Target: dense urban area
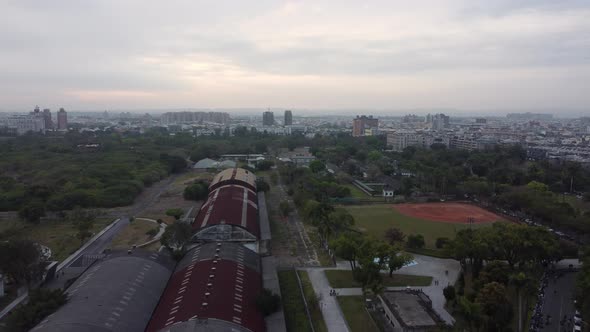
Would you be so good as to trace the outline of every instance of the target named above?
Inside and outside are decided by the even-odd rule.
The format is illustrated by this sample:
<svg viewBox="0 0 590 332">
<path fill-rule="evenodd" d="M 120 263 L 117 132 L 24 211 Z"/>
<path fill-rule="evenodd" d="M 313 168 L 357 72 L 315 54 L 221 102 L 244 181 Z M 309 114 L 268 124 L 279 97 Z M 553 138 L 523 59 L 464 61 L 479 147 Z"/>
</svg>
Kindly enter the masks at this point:
<svg viewBox="0 0 590 332">
<path fill-rule="evenodd" d="M 590 118 L 555 118 L 551 114 L 515 113 L 500 117 L 453 117 L 443 114 L 392 116 L 302 116 L 291 110 L 270 110 L 251 116 L 217 112 L 187 110 L 153 113 L 53 111 L 37 107 L 29 113 L 4 113 L 0 119 L 0 331 L 482 331 L 587 331 L 590 308 Z"/>
</svg>

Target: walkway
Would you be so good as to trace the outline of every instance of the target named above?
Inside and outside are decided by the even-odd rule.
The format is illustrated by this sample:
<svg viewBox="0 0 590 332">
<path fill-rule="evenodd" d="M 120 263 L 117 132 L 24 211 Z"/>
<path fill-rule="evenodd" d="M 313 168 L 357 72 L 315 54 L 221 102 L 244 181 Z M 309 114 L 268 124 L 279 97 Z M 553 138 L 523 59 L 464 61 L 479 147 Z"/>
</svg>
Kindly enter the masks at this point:
<svg viewBox="0 0 590 332">
<path fill-rule="evenodd" d="M 349 331 L 346 321 L 335 296 L 330 296 L 330 286 L 324 272 L 324 268 L 309 268 L 304 269 L 308 274 L 314 290 L 318 297 L 322 314 L 327 327 L 328 331 L 339 332 Z"/>
<path fill-rule="evenodd" d="M 422 289 L 425 294 L 431 299 L 433 308 L 442 319 L 448 324 L 453 324 L 454 320 L 444 307 L 446 300 L 443 294 L 443 288 L 450 284 L 453 285 L 456 281 L 459 275 L 461 268 L 459 262 L 452 259 L 442 259 L 433 257 L 414 254 L 414 259 L 417 264 L 402 268 L 395 272 L 400 274 L 430 276 L 434 277 L 431 286 L 421 287 L 415 287 Z M 328 287 L 325 293 L 331 299 L 338 308 L 338 312 L 342 315 L 335 298 L 329 296 L 329 291 L 330 287 L 323 271 L 332 269 L 341 270 L 351 270 L 349 262 L 338 261 L 336 268 L 308 268 L 308 272 L 316 293 L 323 287 Z M 336 290 L 340 296 L 348 296 L 363 295 L 361 288 L 342 288 Z M 406 287 L 387 287 L 386 290 L 401 290 L 406 289 Z M 316 281 L 313 279 L 322 279 L 318 282 L 318 286 L 316 289 Z M 322 276 L 312 278 L 312 274 Z M 435 279 L 439 284 L 435 285 Z M 321 284 L 325 280 L 325 285 Z M 331 302 L 327 302 L 329 306 Z"/>
</svg>

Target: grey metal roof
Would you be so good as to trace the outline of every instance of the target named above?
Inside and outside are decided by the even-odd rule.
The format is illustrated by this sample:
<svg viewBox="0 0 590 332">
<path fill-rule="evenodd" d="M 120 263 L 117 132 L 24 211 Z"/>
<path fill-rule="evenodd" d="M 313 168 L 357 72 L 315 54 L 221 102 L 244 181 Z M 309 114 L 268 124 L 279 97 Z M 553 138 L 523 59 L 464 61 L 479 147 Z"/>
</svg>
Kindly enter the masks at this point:
<svg viewBox="0 0 590 332">
<path fill-rule="evenodd" d="M 113 253 L 93 265 L 73 283 L 67 291 L 70 301 L 31 330 L 35 332 L 76 332 L 80 331 L 97 332 L 143 332 L 159 300 L 174 267 L 174 263 L 166 253 L 152 253 L 139 250 L 135 250 L 132 254 L 122 253 Z"/>
<path fill-rule="evenodd" d="M 235 332 L 251 332 L 250 330 L 240 325 L 222 320 L 214 319 L 196 319 L 187 321 L 173 325 L 159 331 L 160 332 L 228 332 L 226 331 Z"/>
<path fill-rule="evenodd" d="M 238 262 L 255 271 L 261 273 L 260 259 L 257 253 L 249 249 L 245 251 L 245 255 L 241 256 L 238 255 L 238 249 L 244 247 L 242 244 L 230 242 L 223 242 L 219 244 L 216 242 L 209 242 L 190 249 L 176 267 L 175 271 L 181 271 L 188 265 L 192 264 L 196 261 L 209 260 L 215 259 L 217 254 L 219 259 L 228 260 Z M 198 254 L 193 255 L 193 251 L 197 249 L 198 247 Z"/>
</svg>

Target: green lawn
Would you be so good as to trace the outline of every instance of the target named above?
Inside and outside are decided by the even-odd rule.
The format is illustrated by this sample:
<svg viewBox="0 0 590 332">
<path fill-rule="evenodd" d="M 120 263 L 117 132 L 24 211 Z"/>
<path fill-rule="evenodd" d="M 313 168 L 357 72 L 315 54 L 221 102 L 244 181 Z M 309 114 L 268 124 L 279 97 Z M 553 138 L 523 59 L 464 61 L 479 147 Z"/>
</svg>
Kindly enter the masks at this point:
<svg viewBox="0 0 590 332">
<path fill-rule="evenodd" d="M 337 299 L 341 309 L 347 321 L 349 327 L 352 332 L 379 332 L 379 329 L 374 322 L 364 306 L 364 297 L 360 296 L 339 296 Z"/>
<path fill-rule="evenodd" d="M 352 184 L 343 185 L 348 188 L 349 188 L 351 193 L 351 197 L 358 199 L 369 200 L 380 201 L 384 201 L 384 197 L 375 197 L 367 195 L 367 194 L 354 185 Z"/>
<path fill-rule="evenodd" d="M 420 276 L 399 274 L 395 274 L 390 278 L 388 273 L 383 273 L 382 276 L 383 282 L 383 286 L 388 287 L 422 286 L 429 286 L 432 281 L 432 277 L 428 276 Z M 325 274 L 331 287 L 336 288 L 357 288 L 363 286 L 353 279 L 351 270 L 324 270 Z"/>
<path fill-rule="evenodd" d="M 285 317 L 287 327 L 287 331 L 292 332 L 305 331 L 312 331 L 306 313 L 303 299 L 300 292 L 295 271 L 291 270 L 289 271 L 278 271 L 278 274 L 282 299 L 282 305 Z"/>
<path fill-rule="evenodd" d="M 372 204 L 374 205 L 351 206 L 341 206 L 349 211 L 354 218 L 356 227 L 361 231 L 377 238 L 383 238 L 386 230 L 392 227 L 398 228 L 407 235 L 410 234 L 421 234 L 425 237 L 426 248 L 435 249 L 435 242 L 438 237 L 445 237 L 453 239 L 457 231 L 470 227 L 469 225 L 452 223 L 436 222 L 415 218 L 401 214 L 393 208 L 393 204 Z M 488 226 L 492 223 L 472 225 L 475 228 Z"/>
<path fill-rule="evenodd" d="M 76 237 L 77 231 L 69 221 L 57 220 L 55 221 L 49 221 L 38 224 L 32 224 L 21 221 L 15 221 L 10 228 L 4 230 L 9 238 L 15 238 L 28 239 L 32 241 L 37 242 L 48 247 L 52 250 L 52 259 L 62 261 L 79 248 L 82 244 L 80 240 Z M 92 232 L 97 233 L 114 220 L 107 218 L 97 218 L 93 226 Z"/>
</svg>

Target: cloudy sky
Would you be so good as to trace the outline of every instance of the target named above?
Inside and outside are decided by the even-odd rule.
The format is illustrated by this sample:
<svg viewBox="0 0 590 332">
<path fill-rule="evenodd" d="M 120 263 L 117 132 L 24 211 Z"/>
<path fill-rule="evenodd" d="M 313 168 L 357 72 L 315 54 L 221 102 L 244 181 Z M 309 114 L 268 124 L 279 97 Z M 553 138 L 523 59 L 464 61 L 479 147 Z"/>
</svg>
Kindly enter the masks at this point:
<svg viewBox="0 0 590 332">
<path fill-rule="evenodd" d="M 2 0 L 0 4 L 0 110 L 27 110 L 38 104 L 42 107 L 88 110 L 113 109 L 283 107 L 298 109 L 398 109 L 451 108 L 467 113 L 477 110 L 564 110 L 590 113 L 590 1 L 545 0 L 541 1 L 514 0 L 352 1 L 240 1 L 54 0 L 50 1 Z"/>
</svg>

